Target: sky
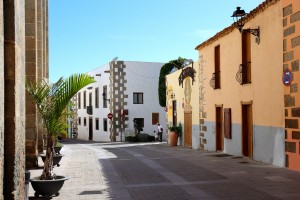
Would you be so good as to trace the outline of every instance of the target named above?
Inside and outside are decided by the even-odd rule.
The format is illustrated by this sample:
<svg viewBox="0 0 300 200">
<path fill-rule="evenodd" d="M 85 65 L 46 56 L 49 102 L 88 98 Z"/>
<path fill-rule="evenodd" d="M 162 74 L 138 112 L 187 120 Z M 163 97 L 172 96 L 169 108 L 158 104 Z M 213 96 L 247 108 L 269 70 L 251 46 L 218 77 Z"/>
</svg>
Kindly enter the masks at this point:
<svg viewBox="0 0 300 200">
<path fill-rule="evenodd" d="M 49 0 L 49 68 L 50 73 L 49 78 L 52 83 L 57 81 L 61 77 L 67 77 L 75 73 L 86 73 L 107 63 L 116 57 L 120 60 L 129 61 L 156 62 L 166 63 L 179 57 L 196 60 L 198 60 L 198 53 L 194 48 L 233 23 L 232 14 L 238 5 L 248 13 L 265 0 Z"/>
</svg>

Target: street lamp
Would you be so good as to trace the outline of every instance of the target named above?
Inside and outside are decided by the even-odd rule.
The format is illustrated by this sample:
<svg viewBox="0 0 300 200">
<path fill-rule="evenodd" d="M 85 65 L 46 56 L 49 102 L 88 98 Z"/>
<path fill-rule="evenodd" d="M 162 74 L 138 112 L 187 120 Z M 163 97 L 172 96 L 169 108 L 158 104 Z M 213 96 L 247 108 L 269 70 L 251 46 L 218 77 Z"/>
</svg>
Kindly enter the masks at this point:
<svg viewBox="0 0 300 200">
<path fill-rule="evenodd" d="M 253 29 L 247 28 L 249 29 L 243 29 L 244 23 L 244 16 L 248 14 L 243 10 L 242 11 L 241 7 L 237 7 L 235 11 L 233 13 L 232 17 L 234 21 L 234 26 L 241 32 L 239 33 L 248 32 L 253 35 L 256 36 L 256 43 L 259 44 L 260 42 L 260 31 L 259 26 L 257 29 Z"/>
</svg>

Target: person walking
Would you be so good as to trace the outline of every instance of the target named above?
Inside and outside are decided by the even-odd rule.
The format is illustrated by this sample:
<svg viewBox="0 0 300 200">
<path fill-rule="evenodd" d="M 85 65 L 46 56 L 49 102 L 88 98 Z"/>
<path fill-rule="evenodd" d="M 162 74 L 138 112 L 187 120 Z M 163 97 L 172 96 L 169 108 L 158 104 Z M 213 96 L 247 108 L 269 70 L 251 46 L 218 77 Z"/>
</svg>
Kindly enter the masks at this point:
<svg viewBox="0 0 300 200">
<path fill-rule="evenodd" d="M 163 127 L 159 124 L 161 123 L 157 123 L 158 128 L 157 126 L 158 130 L 158 136 L 159 142 L 163 142 L 162 141 Z"/>
</svg>

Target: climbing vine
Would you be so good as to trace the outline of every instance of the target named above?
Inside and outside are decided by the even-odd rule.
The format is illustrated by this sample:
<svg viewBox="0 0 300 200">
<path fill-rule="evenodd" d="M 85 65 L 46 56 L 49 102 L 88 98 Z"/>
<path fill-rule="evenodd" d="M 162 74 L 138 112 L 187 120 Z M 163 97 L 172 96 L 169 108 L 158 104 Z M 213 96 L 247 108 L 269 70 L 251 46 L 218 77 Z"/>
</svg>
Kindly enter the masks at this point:
<svg viewBox="0 0 300 200">
<path fill-rule="evenodd" d="M 178 59 L 174 60 L 172 60 L 162 66 L 160 72 L 158 87 L 158 91 L 159 101 L 160 106 L 165 107 L 166 105 L 166 87 L 165 76 L 169 74 L 170 72 L 174 67 L 178 69 L 181 69 L 183 64 L 186 59 L 184 58 L 179 57 Z"/>
</svg>

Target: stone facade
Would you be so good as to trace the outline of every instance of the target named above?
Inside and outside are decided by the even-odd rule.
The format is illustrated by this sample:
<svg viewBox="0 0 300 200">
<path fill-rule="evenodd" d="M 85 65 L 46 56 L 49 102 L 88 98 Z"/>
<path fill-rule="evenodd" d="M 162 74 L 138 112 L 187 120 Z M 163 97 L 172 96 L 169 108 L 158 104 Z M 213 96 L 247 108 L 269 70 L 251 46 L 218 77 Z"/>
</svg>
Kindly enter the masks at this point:
<svg viewBox="0 0 300 200">
<path fill-rule="evenodd" d="M 283 71 L 289 69 L 293 74 L 293 79 L 291 85 L 287 85 L 284 89 L 284 100 L 286 113 L 285 118 L 285 128 L 286 136 L 285 140 L 286 162 L 286 167 L 296 170 L 300 170 L 300 140 L 299 131 L 300 103 L 300 96 L 298 90 L 299 84 L 300 82 L 299 73 L 300 43 L 300 34 L 299 30 L 300 24 L 300 2 L 291 0 L 282 0 L 283 10 L 283 21 L 286 23 L 283 23 L 283 40 L 284 44 L 283 53 Z"/>
<path fill-rule="evenodd" d="M 17 200 L 24 199 L 25 193 L 25 160 L 31 163 L 30 156 L 35 155 L 36 155 L 36 142 L 37 138 L 36 129 L 36 113 L 35 106 L 31 100 L 26 98 L 25 89 L 25 79 L 36 80 L 39 78 L 48 78 L 48 35 L 47 26 L 48 0 L 4 0 L 0 2 L 0 85 L 0 181 L 0 200 L 5 199 L 13 199 Z M 38 49 L 38 33 L 43 34 L 40 38 L 42 46 Z M 42 64 L 38 65 L 37 63 L 40 53 L 42 60 Z M 42 18 L 40 31 L 37 22 L 39 18 Z M 41 14 L 38 13 L 38 4 L 42 10 Z M 26 158 L 27 153 L 31 155 Z M 42 73 L 37 72 L 42 71 Z"/>
<path fill-rule="evenodd" d="M 25 25 L 26 33 L 25 31 L 26 47 L 26 77 L 27 81 L 34 82 L 39 80 L 48 78 L 48 10 L 48 0 L 27 0 L 25 3 Z M 37 154 L 43 151 L 43 130 L 37 114 L 37 110 L 33 101 L 29 96 L 26 96 L 26 167 L 29 168 L 36 167 L 38 159 L 37 158 Z"/>
</svg>

